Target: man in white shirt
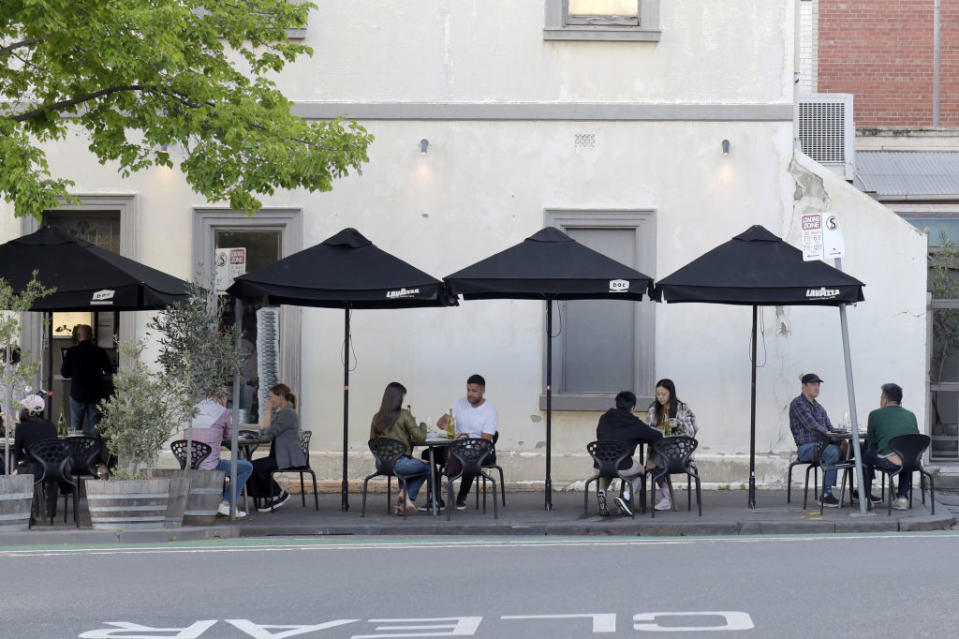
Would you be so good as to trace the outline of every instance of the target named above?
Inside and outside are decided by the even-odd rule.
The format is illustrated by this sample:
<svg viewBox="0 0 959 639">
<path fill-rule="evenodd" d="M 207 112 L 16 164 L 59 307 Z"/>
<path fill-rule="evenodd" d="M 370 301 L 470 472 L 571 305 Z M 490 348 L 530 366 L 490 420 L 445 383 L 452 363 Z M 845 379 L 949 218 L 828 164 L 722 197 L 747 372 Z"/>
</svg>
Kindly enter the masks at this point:
<svg viewBox="0 0 959 639">
<path fill-rule="evenodd" d="M 466 396 L 458 400 L 452 408 L 457 434 L 475 438 L 494 440 L 498 427 L 498 418 L 496 410 L 485 398 L 485 380 L 481 375 L 473 374 L 468 378 Z M 473 477 L 462 477 L 455 508 L 462 511 L 466 506 L 466 500 L 473 481 Z M 447 473 L 453 475 L 459 472 L 459 462 L 455 459 L 449 459 L 447 463 Z M 448 414 L 444 414 L 438 421 L 438 428 L 445 429 L 449 418 Z M 495 464 L 495 457 L 491 460 Z"/>
</svg>

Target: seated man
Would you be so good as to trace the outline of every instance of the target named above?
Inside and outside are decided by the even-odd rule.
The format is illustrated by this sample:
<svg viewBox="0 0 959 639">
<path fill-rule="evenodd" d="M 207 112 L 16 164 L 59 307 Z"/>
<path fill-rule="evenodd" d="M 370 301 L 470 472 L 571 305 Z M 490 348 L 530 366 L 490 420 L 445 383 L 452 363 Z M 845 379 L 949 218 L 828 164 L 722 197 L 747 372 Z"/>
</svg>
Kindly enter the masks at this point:
<svg viewBox="0 0 959 639">
<path fill-rule="evenodd" d="M 629 447 L 629 456 L 621 462 L 618 469 L 622 478 L 634 478 L 645 471 L 644 466 L 633 458 L 636 447 L 639 443 L 651 444 L 663 436 L 658 430 L 646 424 L 632 413 L 637 401 L 635 394 L 629 391 L 622 391 L 616 395 L 615 401 L 616 407 L 610 409 L 599 418 L 595 437 L 599 440 L 613 440 L 626 442 Z M 598 504 L 600 516 L 609 516 L 606 500 L 606 492 L 611 480 L 607 478 L 599 478 Z M 622 496 L 617 496 L 615 500 L 618 508 L 624 515 L 632 516 L 629 499 L 629 489 L 635 490 L 635 485 L 628 487 Z"/>
<path fill-rule="evenodd" d="M 13 452 L 14 458 L 15 474 L 35 474 L 37 480 L 42 469 L 35 461 L 31 460 L 28 451 L 31 445 L 40 441 L 57 438 L 57 429 L 55 425 L 44 417 L 45 401 L 40 395 L 32 394 L 25 397 L 21 401 L 22 408 L 18 425 L 11 420 L 5 420 L 15 428 Z"/>
<path fill-rule="evenodd" d="M 902 465 L 902 459 L 888 447 L 890 440 L 900 435 L 919 433 L 916 417 L 912 412 L 901 407 L 902 388 L 893 382 L 881 385 L 880 408 L 870 412 L 868 419 L 866 449 L 862 451 L 867 490 L 871 495 L 871 483 L 876 469 L 894 471 Z M 892 508 L 905 511 L 908 507 L 908 496 L 911 485 L 911 474 L 899 474 L 897 497 L 892 504 Z"/>
<path fill-rule="evenodd" d="M 822 465 L 834 464 L 842 458 L 843 452 L 839 445 L 828 443 L 828 435 L 833 429 L 825 410 L 816 400 L 819 394 L 822 381 L 817 374 L 811 373 L 801 376 L 802 390 L 801 394 L 791 401 L 789 410 L 790 428 L 797 447 L 799 460 L 806 462 L 813 460 L 817 447 L 824 446 L 820 458 Z M 831 492 L 836 483 L 837 472 L 834 468 L 824 471 L 822 504 L 828 507 L 839 507 L 839 502 Z"/>
<path fill-rule="evenodd" d="M 498 428 L 498 416 L 495 408 L 485 398 L 485 380 L 481 375 L 473 374 L 467 379 L 466 396 L 457 401 L 452 409 L 457 435 L 493 440 Z M 456 503 L 457 510 L 465 510 L 466 500 L 473 482 L 473 477 L 462 477 Z M 447 461 L 447 472 L 451 475 L 457 474 L 460 470 L 458 461 L 454 458 Z M 446 428 L 450 416 L 444 414 L 438 421 L 437 426 L 442 429 Z M 436 481 L 435 486 L 441 485 Z"/>
<path fill-rule="evenodd" d="M 222 442 L 232 440 L 232 429 L 231 412 L 225 408 L 227 401 L 227 390 L 221 387 L 215 398 L 209 398 L 197 403 L 198 414 L 192 421 L 192 439 L 208 444 L 212 449 L 210 455 L 200 463 L 199 469 L 223 471 L 229 478 L 231 461 L 220 459 L 220 450 Z M 237 458 L 237 479 L 236 494 L 239 495 L 251 474 L 254 467 L 250 461 Z M 218 510 L 219 515 L 229 516 L 231 490 L 228 486 L 224 490 Z M 237 509 L 237 518 L 246 517 L 247 513 Z"/>
</svg>

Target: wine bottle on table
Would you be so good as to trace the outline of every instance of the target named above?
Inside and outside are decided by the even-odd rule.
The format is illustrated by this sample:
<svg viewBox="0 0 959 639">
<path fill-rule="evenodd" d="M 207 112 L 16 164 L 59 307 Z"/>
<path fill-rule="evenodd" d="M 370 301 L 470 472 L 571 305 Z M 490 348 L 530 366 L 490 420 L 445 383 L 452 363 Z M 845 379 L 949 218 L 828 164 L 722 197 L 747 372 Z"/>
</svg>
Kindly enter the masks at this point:
<svg viewBox="0 0 959 639">
<path fill-rule="evenodd" d="M 451 408 L 449 411 L 449 416 L 447 424 L 447 434 L 450 439 L 454 438 L 456 434 L 455 420 L 453 416 L 453 411 Z"/>
</svg>

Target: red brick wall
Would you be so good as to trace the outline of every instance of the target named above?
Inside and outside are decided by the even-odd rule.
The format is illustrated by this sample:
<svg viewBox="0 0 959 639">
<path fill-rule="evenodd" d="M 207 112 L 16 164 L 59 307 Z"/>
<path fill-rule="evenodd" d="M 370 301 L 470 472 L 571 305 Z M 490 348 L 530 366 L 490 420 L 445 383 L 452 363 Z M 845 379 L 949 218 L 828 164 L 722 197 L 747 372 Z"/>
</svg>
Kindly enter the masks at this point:
<svg viewBox="0 0 959 639">
<path fill-rule="evenodd" d="M 820 92 L 851 93 L 855 95 L 855 126 L 930 126 L 933 122 L 933 74 L 934 0 L 819 0 L 819 30 L 818 87 Z M 940 126 L 959 126 L 959 1 L 943 0 L 941 4 L 940 59 Z"/>
</svg>

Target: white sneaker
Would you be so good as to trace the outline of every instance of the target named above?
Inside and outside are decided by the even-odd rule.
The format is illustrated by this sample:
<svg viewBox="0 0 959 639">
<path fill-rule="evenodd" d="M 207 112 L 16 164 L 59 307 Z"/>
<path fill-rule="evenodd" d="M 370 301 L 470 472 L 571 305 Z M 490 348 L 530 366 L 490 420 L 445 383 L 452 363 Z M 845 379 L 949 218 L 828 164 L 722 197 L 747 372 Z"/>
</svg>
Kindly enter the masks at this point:
<svg viewBox="0 0 959 639">
<path fill-rule="evenodd" d="M 229 502 L 221 502 L 219 505 L 217 510 L 218 514 L 226 517 L 230 517 L 230 506 Z M 236 516 L 238 518 L 244 518 L 248 515 L 246 512 L 239 509 L 237 509 Z"/>
<path fill-rule="evenodd" d="M 909 506 L 908 503 L 908 499 L 905 497 L 899 497 L 894 500 L 892 504 L 892 508 L 896 510 L 908 510 Z"/>
<path fill-rule="evenodd" d="M 665 511 L 671 509 L 671 500 L 667 497 L 663 497 L 654 507 L 655 510 L 660 511 Z"/>
</svg>

